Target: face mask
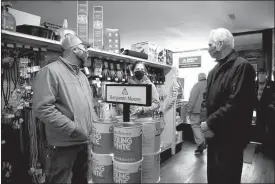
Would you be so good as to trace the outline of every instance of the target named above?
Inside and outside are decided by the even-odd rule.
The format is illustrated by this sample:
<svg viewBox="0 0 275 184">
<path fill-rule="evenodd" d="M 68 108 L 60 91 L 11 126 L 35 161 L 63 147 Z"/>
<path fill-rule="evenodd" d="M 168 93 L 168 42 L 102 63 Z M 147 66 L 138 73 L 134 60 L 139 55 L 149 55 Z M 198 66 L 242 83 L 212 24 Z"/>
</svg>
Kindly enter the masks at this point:
<svg viewBox="0 0 275 184">
<path fill-rule="evenodd" d="M 211 47 L 208 49 L 208 51 L 209 53 L 212 58 L 219 59 L 218 57 L 218 53 L 220 52 L 222 46 L 220 45 L 216 45 Z"/>
<path fill-rule="evenodd" d="M 144 76 L 144 72 L 142 71 L 136 71 L 135 74 L 135 76 L 137 80 L 141 80 Z"/>
<path fill-rule="evenodd" d="M 259 82 L 265 82 L 266 80 L 266 75 L 264 74 L 259 74 L 258 79 L 259 77 Z"/>
</svg>

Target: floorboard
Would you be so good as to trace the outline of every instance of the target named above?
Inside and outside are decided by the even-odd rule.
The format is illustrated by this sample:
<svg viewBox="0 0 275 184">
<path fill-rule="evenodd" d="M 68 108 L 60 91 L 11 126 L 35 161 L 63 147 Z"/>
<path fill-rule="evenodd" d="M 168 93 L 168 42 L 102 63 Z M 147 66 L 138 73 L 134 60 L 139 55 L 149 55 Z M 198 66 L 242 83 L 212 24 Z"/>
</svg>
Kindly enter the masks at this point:
<svg viewBox="0 0 275 184">
<path fill-rule="evenodd" d="M 172 157 L 166 161 L 161 165 L 161 178 L 160 183 L 207 183 L 207 177 L 206 175 L 207 169 L 206 167 L 207 165 L 206 150 L 203 155 L 197 156 L 194 155 L 194 151 L 196 148 L 196 144 L 189 142 L 184 142 L 182 145 L 182 151 Z M 242 183 L 274 183 L 274 163 L 271 159 L 267 158 L 260 152 L 256 152 L 253 159 L 252 164 L 243 163 Z"/>
</svg>

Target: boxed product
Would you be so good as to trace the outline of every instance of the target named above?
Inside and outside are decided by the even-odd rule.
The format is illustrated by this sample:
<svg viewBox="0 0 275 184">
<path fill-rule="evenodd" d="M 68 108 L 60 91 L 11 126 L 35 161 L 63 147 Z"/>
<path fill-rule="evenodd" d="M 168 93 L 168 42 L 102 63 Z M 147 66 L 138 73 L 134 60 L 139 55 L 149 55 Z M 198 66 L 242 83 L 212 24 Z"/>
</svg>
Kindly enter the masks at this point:
<svg viewBox="0 0 275 184">
<path fill-rule="evenodd" d="M 110 52 L 116 53 L 119 54 L 120 52 L 120 36 L 119 29 L 111 29 L 107 28 L 105 29 L 104 38 L 104 50 Z"/>
<path fill-rule="evenodd" d="M 158 46 L 157 45 L 150 42 L 140 42 L 142 43 L 137 43 L 132 45 L 131 50 L 134 51 L 144 53 L 148 55 L 148 60 L 153 62 L 157 62 L 158 60 L 158 54 L 157 50 Z"/>
<path fill-rule="evenodd" d="M 158 62 L 163 64 L 172 65 L 173 65 L 173 52 L 167 49 L 165 49 L 161 50 L 158 54 Z"/>
</svg>

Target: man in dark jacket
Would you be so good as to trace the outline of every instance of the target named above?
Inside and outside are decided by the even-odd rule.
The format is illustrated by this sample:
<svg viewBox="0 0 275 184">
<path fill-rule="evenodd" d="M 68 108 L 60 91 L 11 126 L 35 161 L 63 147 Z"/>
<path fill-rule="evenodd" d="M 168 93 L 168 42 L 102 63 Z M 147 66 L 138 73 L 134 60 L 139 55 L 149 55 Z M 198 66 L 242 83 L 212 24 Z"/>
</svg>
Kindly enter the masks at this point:
<svg viewBox="0 0 275 184">
<path fill-rule="evenodd" d="M 34 92 L 33 105 L 33 109 L 36 116 L 45 124 L 45 128 L 47 144 L 45 167 L 46 183 L 49 184 L 63 183 L 84 184 L 88 184 L 87 173 L 87 169 L 89 159 L 90 151 L 88 147 L 91 131 L 91 123 L 97 117 L 93 107 L 92 98 L 92 92 L 87 77 L 80 71 L 80 67 L 86 62 L 88 54 L 85 46 L 79 38 L 69 34 L 62 42 L 62 46 L 64 50 L 63 55 L 56 61 L 42 68 L 36 78 L 33 88 Z"/>
<path fill-rule="evenodd" d="M 263 132 L 264 134 L 260 136 L 262 136 L 264 152 L 266 154 L 274 157 L 275 152 L 274 150 L 275 146 L 274 137 L 275 133 L 274 129 L 275 125 L 275 121 L 273 109 L 275 106 L 274 99 L 273 99 L 275 95 L 275 82 L 273 81 L 268 80 L 267 73 L 264 69 L 260 69 L 258 72 L 257 77 L 258 75 L 258 80 L 256 85 L 257 97 L 257 102 L 256 113 L 257 111 L 256 119 L 256 123 L 257 129 L 260 133 Z"/>
<path fill-rule="evenodd" d="M 228 184 L 239 184 L 241 181 L 241 177 L 243 162 L 243 152 L 246 146 L 249 142 L 249 130 L 252 122 L 253 108 L 255 104 L 255 100 L 256 96 L 255 91 L 255 77 L 256 75 L 253 66 L 244 59 L 238 56 L 238 54 L 234 49 L 234 37 L 228 30 L 221 28 L 211 31 L 209 43 L 209 53 L 211 57 L 216 59 L 217 63 L 215 67 L 210 71 L 207 80 L 207 88 L 204 103 L 206 106 L 206 121 L 202 122 L 201 127 L 207 140 L 208 145 L 207 164 L 207 175 L 209 184 Z"/>
</svg>

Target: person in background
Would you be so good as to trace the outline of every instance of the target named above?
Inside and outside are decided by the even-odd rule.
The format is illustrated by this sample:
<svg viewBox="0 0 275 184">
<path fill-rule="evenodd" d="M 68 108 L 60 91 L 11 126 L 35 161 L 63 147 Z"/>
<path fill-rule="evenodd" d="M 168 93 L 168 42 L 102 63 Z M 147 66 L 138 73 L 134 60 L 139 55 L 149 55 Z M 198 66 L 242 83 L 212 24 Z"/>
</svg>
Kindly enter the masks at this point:
<svg viewBox="0 0 275 184">
<path fill-rule="evenodd" d="M 268 156 L 274 156 L 275 154 L 274 147 L 275 149 L 274 135 L 275 131 L 274 130 L 275 120 L 273 114 L 273 109 L 275 105 L 274 103 L 275 87 L 275 82 L 270 80 L 268 80 L 268 76 L 266 70 L 262 69 L 258 71 L 258 78 L 256 87 L 257 95 L 257 102 L 256 111 L 257 113 L 256 118 L 256 122 L 257 130 L 263 130 L 258 132 L 264 132 L 263 136 L 262 134 L 263 140 L 263 148 L 264 153 Z"/>
<path fill-rule="evenodd" d="M 135 106 L 131 106 L 130 110 L 132 115 L 134 115 L 140 117 L 149 117 L 153 115 L 152 113 L 160 108 L 160 104 L 159 95 L 155 86 L 146 75 L 148 74 L 147 70 L 143 62 L 137 61 L 139 62 L 135 62 L 131 67 L 131 70 L 134 74 L 128 81 L 129 84 L 151 84 L 152 86 L 152 105 L 148 107 Z"/>
<path fill-rule="evenodd" d="M 252 122 L 253 108 L 254 110 L 256 97 L 255 88 L 255 79 L 256 75 L 253 66 L 243 58 L 239 57 L 238 53 L 234 49 L 234 36 L 226 29 L 220 28 L 211 31 L 209 42 L 209 49 L 208 51 L 211 57 L 216 59 L 217 64 L 215 66 L 209 73 L 207 80 L 207 85 L 204 103 L 206 107 L 206 121 L 201 123 L 201 128 L 206 138 L 208 148 L 207 151 L 207 176 L 209 184 L 240 184 L 241 180 L 243 161 L 243 152 L 250 140 L 249 132 Z"/>
<path fill-rule="evenodd" d="M 45 128 L 47 144 L 45 167 L 46 181 L 47 184 L 63 183 L 84 184 L 88 184 L 87 173 L 88 162 L 90 155 L 90 151 L 88 147 L 91 131 L 91 122 L 97 118 L 92 102 L 92 91 L 87 78 L 80 70 L 87 60 L 88 54 L 86 48 L 81 39 L 74 35 L 68 34 L 62 42 L 63 56 L 56 61 L 42 68 L 36 77 L 33 87 L 34 94 L 33 101 L 33 109 L 36 116 L 45 124 Z"/>
<path fill-rule="evenodd" d="M 195 150 L 195 154 L 199 154 L 203 153 L 203 150 L 206 149 L 205 139 L 203 134 L 201 130 L 200 111 L 201 113 L 201 104 L 203 100 L 203 93 L 205 92 L 207 83 L 206 80 L 206 74 L 201 72 L 198 76 L 198 81 L 193 87 L 191 90 L 188 104 L 187 105 L 187 116 L 190 121 L 191 125 L 193 131 L 194 139 L 197 145 L 197 149 Z"/>
</svg>

